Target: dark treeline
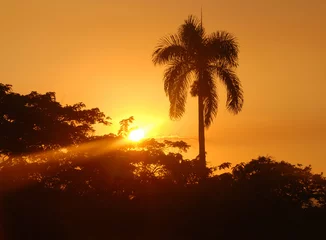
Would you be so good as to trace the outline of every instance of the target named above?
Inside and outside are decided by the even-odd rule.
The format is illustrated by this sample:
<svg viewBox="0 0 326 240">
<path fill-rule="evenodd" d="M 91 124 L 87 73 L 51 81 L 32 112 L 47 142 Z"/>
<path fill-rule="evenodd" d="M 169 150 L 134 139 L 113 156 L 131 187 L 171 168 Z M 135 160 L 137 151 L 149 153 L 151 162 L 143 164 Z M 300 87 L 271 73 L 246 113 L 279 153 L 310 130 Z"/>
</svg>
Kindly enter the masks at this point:
<svg viewBox="0 0 326 240">
<path fill-rule="evenodd" d="M 121 127 L 119 133 L 102 136 L 93 136 L 93 125 L 97 123 L 110 124 L 109 119 L 98 109 L 86 109 L 82 103 L 64 107 L 56 101 L 54 93 L 39 94 L 35 92 L 25 95 L 14 93 L 9 85 L 0 84 L 0 239 L 172 239 L 310 239 L 325 236 L 324 227 L 326 220 L 326 179 L 320 174 L 313 174 L 310 166 L 294 165 L 283 161 L 278 162 L 268 157 L 259 157 L 247 163 L 241 163 L 233 166 L 229 163 L 223 163 L 215 168 L 207 168 L 207 178 L 201 179 L 198 173 L 201 165 L 198 158 L 191 160 L 184 159 L 182 155 L 190 146 L 182 141 L 160 141 L 149 139 L 136 143 L 132 143 L 125 139 L 133 120 L 133 117 L 120 121 Z M 230 172 L 218 173 L 228 168 Z"/>
</svg>

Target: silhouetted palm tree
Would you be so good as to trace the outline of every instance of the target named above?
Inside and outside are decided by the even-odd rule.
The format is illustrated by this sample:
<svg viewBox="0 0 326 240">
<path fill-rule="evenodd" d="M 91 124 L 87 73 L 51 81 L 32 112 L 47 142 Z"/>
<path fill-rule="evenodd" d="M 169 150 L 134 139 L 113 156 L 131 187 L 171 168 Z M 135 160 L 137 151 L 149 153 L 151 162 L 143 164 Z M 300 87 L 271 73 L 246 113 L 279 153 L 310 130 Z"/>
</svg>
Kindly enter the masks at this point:
<svg viewBox="0 0 326 240">
<path fill-rule="evenodd" d="M 218 77 L 226 87 L 227 91 L 227 99 L 226 103 L 227 109 L 236 114 L 242 109 L 243 103 L 243 93 L 240 81 L 234 71 L 238 65 L 238 44 L 234 36 L 227 32 L 223 31 L 217 31 L 207 36 L 201 22 L 195 17 L 190 15 L 180 27 L 177 34 L 167 36 L 162 38 L 153 53 L 152 60 L 155 65 L 168 65 L 164 73 L 164 90 L 170 101 L 170 109 L 169 111 L 171 119 L 177 119 L 181 118 L 185 111 L 185 105 L 189 88 L 192 96 L 198 96 L 199 140 L 199 158 L 203 167 L 206 166 L 205 151 L 205 140 L 204 129 L 209 127 L 217 113 L 218 107 L 218 102 L 217 87 L 215 77 Z"/>
</svg>

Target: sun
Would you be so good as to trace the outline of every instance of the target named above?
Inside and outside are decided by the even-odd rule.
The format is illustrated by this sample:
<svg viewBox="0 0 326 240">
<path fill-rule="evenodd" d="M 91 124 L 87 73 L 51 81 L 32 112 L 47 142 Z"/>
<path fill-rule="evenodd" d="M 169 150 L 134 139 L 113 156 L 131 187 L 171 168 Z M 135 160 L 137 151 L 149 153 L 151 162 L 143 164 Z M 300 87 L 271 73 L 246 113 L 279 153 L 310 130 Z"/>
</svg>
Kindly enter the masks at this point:
<svg viewBox="0 0 326 240">
<path fill-rule="evenodd" d="M 145 134 L 144 130 L 142 129 L 138 129 L 131 131 L 129 135 L 129 139 L 132 141 L 139 141 L 144 138 Z"/>
</svg>

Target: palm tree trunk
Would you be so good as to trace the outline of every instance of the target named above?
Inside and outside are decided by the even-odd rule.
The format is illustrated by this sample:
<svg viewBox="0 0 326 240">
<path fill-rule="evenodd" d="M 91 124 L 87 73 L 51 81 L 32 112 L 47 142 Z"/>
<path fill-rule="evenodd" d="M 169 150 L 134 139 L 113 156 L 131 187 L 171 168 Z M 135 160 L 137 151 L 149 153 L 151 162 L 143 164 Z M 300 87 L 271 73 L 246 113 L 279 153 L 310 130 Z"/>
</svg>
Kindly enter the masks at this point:
<svg viewBox="0 0 326 240">
<path fill-rule="evenodd" d="M 199 152 L 200 170 L 200 174 L 202 178 L 205 178 L 206 176 L 205 171 L 206 173 L 206 162 L 205 143 L 205 137 L 204 118 L 204 109 L 203 98 L 200 93 L 200 91 L 199 90 L 198 99 L 198 124 L 199 148 Z"/>
</svg>

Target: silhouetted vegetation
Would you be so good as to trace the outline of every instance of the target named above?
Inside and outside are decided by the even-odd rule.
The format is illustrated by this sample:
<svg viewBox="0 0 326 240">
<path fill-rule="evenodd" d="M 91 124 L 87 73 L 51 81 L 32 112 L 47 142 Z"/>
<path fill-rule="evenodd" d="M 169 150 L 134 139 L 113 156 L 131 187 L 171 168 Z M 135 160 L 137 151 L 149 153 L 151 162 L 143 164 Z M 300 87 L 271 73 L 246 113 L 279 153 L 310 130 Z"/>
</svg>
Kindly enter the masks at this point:
<svg viewBox="0 0 326 240">
<path fill-rule="evenodd" d="M 96 108 L 92 109 L 85 109 L 84 103 L 79 103 L 72 105 L 63 106 L 55 100 L 55 93 L 51 92 L 44 94 L 40 94 L 36 92 L 31 92 L 30 94 L 24 95 L 12 92 L 11 85 L 0 84 L 0 130 L 1 134 L 0 139 L 0 154 L 8 156 L 30 153 L 38 151 L 53 149 L 83 142 L 88 139 L 93 130 L 92 125 L 96 123 L 109 124 L 108 120 L 103 113 Z"/>
<path fill-rule="evenodd" d="M 320 174 L 313 174 L 310 166 L 295 165 L 285 162 L 277 162 L 268 157 L 259 157 L 247 163 L 241 163 L 232 167 L 231 163 L 223 163 L 215 168 L 206 168 L 208 178 L 201 179 L 201 165 L 199 159 L 187 160 L 181 155 L 191 147 L 183 141 L 158 141 L 150 138 L 134 144 L 124 138 L 129 132 L 133 117 L 120 121 L 121 127 L 118 133 L 102 136 L 92 136 L 94 123 L 110 124 L 104 114 L 97 109 L 88 109 L 81 103 L 70 106 L 61 106 L 55 99 L 55 93 L 40 94 L 35 92 L 27 95 L 22 95 L 12 92 L 11 86 L 0 84 L 1 131 L 0 151 L 2 158 L 0 162 L 0 239 L 182 239 L 307 239 L 324 234 L 323 228 L 326 220 L 326 179 Z M 229 169 L 229 172 L 219 174 L 218 170 Z"/>
<path fill-rule="evenodd" d="M 186 21 L 180 27 L 177 34 L 172 35 L 162 38 L 153 53 L 153 64 L 168 65 L 164 73 L 164 90 L 170 101 L 170 117 L 173 119 L 178 119 L 182 117 L 185 111 L 185 106 L 189 89 L 192 96 L 198 98 L 198 123 L 199 157 L 203 170 L 206 166 L 205 137 L 205 129 L 211 125 L 218 111 L 218 101 L 216 77 L 225 85 L 227 92 L 227 98 L 226 105 L 228 110 L 235 114 L 241 111 L 244 99 L 241 83 L 235 72 L 238 65 L 238 56 L 239 48 L 236 38 L 230 33 L 223 31 L 218 31 L 211 34 L 207 35 L 201 21 L 195 17 L 190 15 Z"/>
</svg>

